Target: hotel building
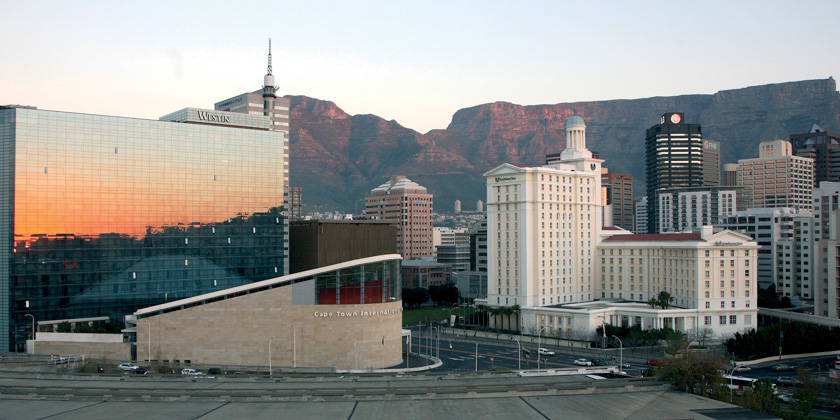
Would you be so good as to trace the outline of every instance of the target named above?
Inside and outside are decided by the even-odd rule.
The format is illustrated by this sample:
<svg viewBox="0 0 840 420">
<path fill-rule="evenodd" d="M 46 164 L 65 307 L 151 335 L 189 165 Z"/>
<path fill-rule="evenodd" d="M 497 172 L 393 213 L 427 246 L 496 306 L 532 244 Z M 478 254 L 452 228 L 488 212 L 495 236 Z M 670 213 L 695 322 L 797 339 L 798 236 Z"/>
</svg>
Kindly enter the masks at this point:
<svg viewBox="0 0 840 420">
<path fill-rule="evenodd" d="M 6 106 L 0 108 L 0 164 L 4 207 L 0 211 L 0 229 L 5 240 L 0 247 L 6 258 L 0 259 L 0 323 L 6 331 L 0 336 L 0 349 L 21 350 L 31 321 L 55 320 L 110 315 L 115 321 L 144 307 L 281 276 L 287 263 L 284 245 L 287 241 L 282 216 L 285 172 L 284 132 L 271 131 L 269 117 L 187 108 L 155 120 L 72 113 Z"/>
</svg>

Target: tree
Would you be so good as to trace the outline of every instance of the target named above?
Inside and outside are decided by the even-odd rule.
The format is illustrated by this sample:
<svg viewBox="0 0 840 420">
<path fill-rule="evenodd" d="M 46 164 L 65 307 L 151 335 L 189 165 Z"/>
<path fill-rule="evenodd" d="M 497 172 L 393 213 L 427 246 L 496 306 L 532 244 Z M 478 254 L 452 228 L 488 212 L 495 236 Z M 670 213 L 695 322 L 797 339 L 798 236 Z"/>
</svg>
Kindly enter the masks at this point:
<svg viewBox="0 0 840 420">
<path fill-rule="evenodd" d="M 797 373 L 797 379 L 801 382 L 801 386 L 797 387 L 793 394 L 793 398 L 790 405 L 792 410 L 806 419 L 814 405 L 819 388 L 819 385 L 814 381 L 810 370 L 800 368 Z"/>
<path fill-rule="evenodd" d="M 402 298 L 404 307 L 408 308 L 417 307 L 428 301 L 429 297 L 428 291 L 423 288 L 405 288 L 402 292 Z"/>
<path fill-rule="evenodd" d="M 668 309 L 670 306 L 670 302 L 674 300 L 674 299 L 669 292 L 665 291 L 660 291 L 660 292 L 656 300 L 657 301 L 657 305 L 661 307 L 663 309 Z"/>
<path fill-rule="evenodd" d="M 648 305 L 650 305 L 652 309 L 655 309 L 658 304 L 658 301 L 654 298 L 650 298 L 648 302 L 647 301 Z"/>
<path fill-rule="evenodd" d="M 779 411 L 779 404 L 771 382 L 769 378 L 766 377 L 759 380 L 753 390 L 745 392 L 743 396 L 739 398 L 739 405 L 745 408 L 767 414 L 774 415 Z"/>
<path fill-rule="evenodd" d="M 687 351 L 685 344 L 682 349 L 685 353 L 683 357 L 672 359 L 662 370 L 662 378 L 672 383 L 676 389 L 686 392 L 699 394 L 708 397 L 713 395 L 723 383 L 722 378 L 718 372 L 726 366 L 726 360 L 721 356 L 714 356 L 706 354 L 692 354 Z"/>
</svg>

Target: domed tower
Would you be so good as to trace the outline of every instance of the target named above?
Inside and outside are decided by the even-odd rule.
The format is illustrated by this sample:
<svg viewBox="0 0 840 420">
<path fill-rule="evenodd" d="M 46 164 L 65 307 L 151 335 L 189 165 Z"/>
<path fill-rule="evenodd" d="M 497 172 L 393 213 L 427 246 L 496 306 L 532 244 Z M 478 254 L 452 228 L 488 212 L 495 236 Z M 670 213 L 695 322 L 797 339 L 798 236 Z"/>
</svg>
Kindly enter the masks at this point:
<svg viewBox="0 0 840 420">
<path fill-rule="evenodd" d="M 592 153 L 586 147 L 586 126 L 583 119 L 579 116 L 575 114 L 565 122 L 566 138 L 566 147 L 561 154 L 561 160 L 584 159 L 592 159 Z"/>
</svg>

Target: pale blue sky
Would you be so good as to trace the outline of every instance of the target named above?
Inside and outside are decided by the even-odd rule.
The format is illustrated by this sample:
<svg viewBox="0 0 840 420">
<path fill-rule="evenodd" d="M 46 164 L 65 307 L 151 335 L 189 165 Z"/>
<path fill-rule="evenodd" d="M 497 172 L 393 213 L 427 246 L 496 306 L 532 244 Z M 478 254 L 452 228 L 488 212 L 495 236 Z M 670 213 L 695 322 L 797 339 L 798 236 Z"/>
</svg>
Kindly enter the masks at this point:
<svg viewBox="0 0 840 420">
<path fill-rule="evenodd" d="M 183 107 L 212 108 L 213 102 L 260 88 L 266 68 L 268 37 L 273 39 L 274 72 L 280 95 L 303 95 L 332 101 L 350 114 L 375 114 L 421 132 L 446 127 L 457 109 L 500 100 L 525 105 L 709 93 L 748 86 L 840 76 L 840 46 L 836 23 L 840 17 L 840 1 L 582 1 L 578 2 L 546 1 L 380 1 L 325 2 L 313 1 L 78 1 L 0 0 L 0 33 L 4 42 L 0 55 L 0 104 L 21 104 L 46 109 L 155 119 Z"/>
</svg>

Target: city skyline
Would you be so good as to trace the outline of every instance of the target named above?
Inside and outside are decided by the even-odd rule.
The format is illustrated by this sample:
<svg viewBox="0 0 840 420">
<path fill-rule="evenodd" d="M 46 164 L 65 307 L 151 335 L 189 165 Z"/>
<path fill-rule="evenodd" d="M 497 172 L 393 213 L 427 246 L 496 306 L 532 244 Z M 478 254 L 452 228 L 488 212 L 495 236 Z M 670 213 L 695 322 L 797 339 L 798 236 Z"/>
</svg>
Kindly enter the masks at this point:
<svg viewBox="0 0 840 420">
<path fill-rule="evenodd" d="M 813 24 L 813 15 L 834 15 L 840 8 L 836 2 L 812 1 L 795 8 L 784 2 L 717 2 L 686 6 L 662 2 L 640 5 L 608 2 L 585 6 L 572 3 L 532 2 L 515 6 L 499 3 L 428 3 L 413 5 L 358 2 L 343 4 L 195 3 L 120 3 L 96 2 L 79 5 L 38 1 L 22 3 L 5 1 L 0 23 L 8 37 L 18 33 L 1 60 L 6 75 L 0 82 L 1 104 L 31 105 L 43 109 L 155 119 L 184 105 L 207 109 L 220 98 L 251 90 L 264 73 L 268 38 L 273 38 L 274 70 L 279 95 L 304 95 L 333 102 L 350 114 L 374 114 L 420 132 L 445 128 L 456 110 L 498 100 L 524 105 L 714 93 L 722 90 L 782 82 L 828 78 L 840 65 L 840 58 L 833 51 L 831 26 Z M 680 21 L 694 23 L 696 31 L 658 30 Z M 254 25 L 254 16 L 274 16 L 274 24 Z M 654 59 L 672 55 L 676 60 Z M 808 27 L 808 31 L 782 29 Z"/>
</svg>

